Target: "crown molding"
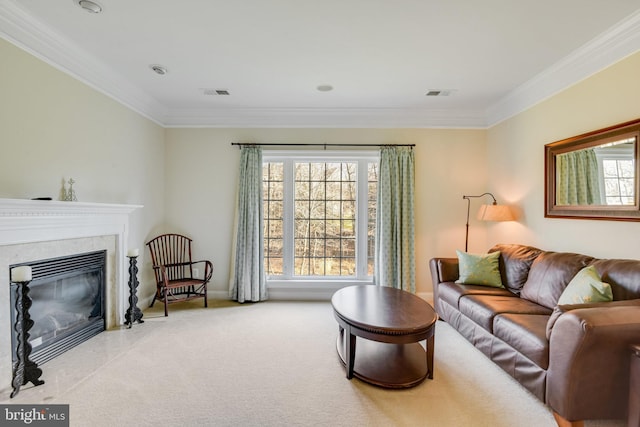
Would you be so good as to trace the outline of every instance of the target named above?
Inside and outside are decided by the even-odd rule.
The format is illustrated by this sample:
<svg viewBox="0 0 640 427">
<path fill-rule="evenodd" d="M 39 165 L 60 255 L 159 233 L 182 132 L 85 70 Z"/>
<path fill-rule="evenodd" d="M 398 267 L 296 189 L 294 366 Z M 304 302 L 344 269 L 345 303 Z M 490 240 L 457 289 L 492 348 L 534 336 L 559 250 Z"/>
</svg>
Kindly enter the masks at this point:
<svg viewBox="0 0 640 427">
<path fill-rule="evenodd" d="M 348 108 L 236 108 L 234 109 L 189 109 L 169 110 L 163 121 L 166 127 L 221 127 L 272 128 L 416 128 L 486 128 L 484 111 L 465 111 L 381 108 L 360 109 Z"/>
<path fill-rule="evenodd" d="M 164 115 L 165 108 L 156 100 L 99 61 L 89 53 L 80 49 L 73 43 L 55 31 L 26 12 L 12 0 L 0 0 L 0 36 L 57 69 L 84 83 L 156 123 L 162 125 L 159 119 Z"/>
<path fill-rule="evenodd" d="M 56 68 L 68 74 L 163 127 L 293 127 L 297 128 L 310 127 L 386 128 L 401 127 L 424 128 L 475 128 L 486 129 L 514 116 L 603 69 L 640 50 L 640 9 L 616 25 L 533 78 L 516 88 L 484 111 L 466 111 L 411 109 L 350 109 L 346 108 L 324 109 L 307 108 L 271 109 L 234 108 L 230 109 L 168 109 L 148 94 L 85 51 L 24 11 L 15 0 L 0 0 L 0 36 Z"/>
<path fill-rule="evenodd" d="M 640 51 L 640 9 L 611 28 L 512 91 L 487 110 L 487 127 L 491 127 L 526 110 L 634 53 Z"/>
</svg>

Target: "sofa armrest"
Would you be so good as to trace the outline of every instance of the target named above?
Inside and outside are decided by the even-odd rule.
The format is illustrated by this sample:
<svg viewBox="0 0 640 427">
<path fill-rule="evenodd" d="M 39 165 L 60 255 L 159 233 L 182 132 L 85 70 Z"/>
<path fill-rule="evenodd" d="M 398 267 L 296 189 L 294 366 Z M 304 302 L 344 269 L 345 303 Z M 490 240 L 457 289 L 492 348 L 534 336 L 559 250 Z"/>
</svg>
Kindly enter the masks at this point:
<svg viewBox="0 0 640 427">
<path fill-rule="evenodd" d="M 547 374 L 547 404 L 556 412 L 566 419 L 572 421 L 591 419 L 625 418 L 628 405 L 630 345 L 640 341 L 640 308 L 631 306 L 616 306 L 578 309 L 564 313 L 558 319 L 550 335 L 549 352 L 549 368 Z"/>
<path fill-rule="evenodd" d="M 443 282 L 451 282 L 457 280 L 459 277 L 458 262 L 458 258 L 434 258 L 430 260 L 430 267 L 433 285 Z"/>
<path fill-rule="evenodd" d="M 442 315 L 442 311 L 440 306 L 439 293 L 438 287 L 440 283 L 447 282 L 453 282 L 459 278 L 458 262 L 458 258 L 432 258 L 429 263 L 431 275 L 433 291 L 433 297 L 434 307 L 439 314 Z"/>
</svg>

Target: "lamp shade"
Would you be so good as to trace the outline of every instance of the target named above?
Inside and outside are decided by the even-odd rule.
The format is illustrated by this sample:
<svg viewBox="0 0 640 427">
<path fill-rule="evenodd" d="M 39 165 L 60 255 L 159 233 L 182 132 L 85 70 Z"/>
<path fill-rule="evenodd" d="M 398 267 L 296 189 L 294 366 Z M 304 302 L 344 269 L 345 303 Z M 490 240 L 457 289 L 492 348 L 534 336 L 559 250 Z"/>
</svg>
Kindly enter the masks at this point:
<svg viewBox="0 0 640 427">
<path fill-rule="evenodd" d="M 514 216 L 509 206 L 504 205 L 490 204 L 486 204 L 481 206 L 478 212 L 477 219 L 484 221 L 494 221 L 499 222 L 506 221 L 510 221 L 514 220 Z"/>
</svg>

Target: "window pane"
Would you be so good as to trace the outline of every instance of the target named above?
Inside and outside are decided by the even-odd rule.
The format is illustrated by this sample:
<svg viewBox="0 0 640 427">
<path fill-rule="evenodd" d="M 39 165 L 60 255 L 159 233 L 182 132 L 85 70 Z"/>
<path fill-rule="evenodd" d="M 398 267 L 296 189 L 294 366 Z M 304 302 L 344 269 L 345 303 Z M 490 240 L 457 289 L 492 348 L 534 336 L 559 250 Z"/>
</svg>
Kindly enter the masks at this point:
<svg viewBox="0 0 640 427">
<path fill-rule="evenodd" d="M 617 177 L 617 164 L 616 160 L 603 160 L 603 172 L 605 177 Z"/>
<path fill-rule="evenodd" d="M 342 204 L 342 218 L 349 219 L 355 219 L 356 215 L 356 205 L 355 201 L 343 201 Z"/>
<path fill-rule="evenodd" d="M 301 218 L 309 218 L 310 212 L 310 205 L 308 201 L 296 201 L 294 204 L 294 210 L 295 208 L 294 216 L 296 219 Z"/>
<path fill-rule="evenodd" d="M 620 182 L 620 192 L 622 196 L 628 196 L 633 197 L 634 193 L 634 180 L 625 178 L 623 179 L 621 178 L 619 182 Z"/>
<path fill-rule="evenodd" d="M 308 221 L 309 227 L 309 237 L 318 238 L 324 238 L 325 234 L 325 228 L 326 222 L 323 220 L 313 220 L 313 219 Z"/>
<path fill-rule="evenodd" d="M 341 163 L 327 163 L 326 166 L 326 181 L 331 182 L 340 182 L 341 180 Z"/>
<path fill-rule="evenodd" d="M 282 224 L 283 226 L 283 221 L 273 220 L 272 221 L 268 221 L 268 226 L 265 234 L 270 238 L 276 238 L 276 237 L 281 239 L 283 235 L 283 231 Z"/>
<path fill-rule="evenodd" d="M 356 199 L 356 183 L 354 182 L 345 182 L 347 183 L 343 183 L 342 190 L 342 200 L 350 200 L 355 201 Z"/>
<path fill-rule="evenodd" d="M 327 201 L 326 204 L 326 208 L 325 213 L 327 218 L 340 218 L 341 216 L 341 203 L 338 201 Z"/>
<path fill-rule="evenodd" d="M 310 193 L 309 198 L 312 200 L 324 200 L 325 198 L 325 183 L 323 182 L 311 182 L 310 189 Z"/>
<path fill-rule="evenodd" d="M 327 182 L 326 185 L 326 199 L 329 200 L 339 200 L 341 196 L 341 183 L 339 182 Z"/>
<path fill-rule="evenodd" d="M 295 257 L 298 258 L 304 258 L 309 256 L 309 239 L 305 238 L 299 238 L 295 239 Z"/>
<path fill-rule="evenodd" d="M 266 200 L 263 204 L 263 214 L 266 219 L 283 219 L 283 203 L 280 201 L 270 201 Z"/>
<path fill-rule="evenodd" d="M 355 258 L 355 239 L 343 239 L 341 243 L 342 243 L 342 251 L 341 255 L 342 257 L 346 257 Z"/>
<path fill-rule="evenodd" d="M 307 163 L 296 163 L 295 166 L 295 180 L 298 181 L 308 181 L 309 179 L 309 164 Z"/>
<path fill-rule="evenodd" d="M 620 177 L 627 178 L 633 178 L 634 176 L 634 172 L 633 161 L 631 160 L 619 160 L 618 163 L 619 168 L 620 172 Z"/>
<path fill-rule="evenodd" d="M 344 237 L 353 238 L 355 238 L 356 235 L 355 222 L 354 220 L 343 220 L 342 223 L 341 235 Z"/>
<path fill-rule="evenodd" d="M 357 165 L 354 163 L 343 163 L 342 172 L 342 180 L 345 181 L 349 181 L 356 182 Z"/>
</svg>

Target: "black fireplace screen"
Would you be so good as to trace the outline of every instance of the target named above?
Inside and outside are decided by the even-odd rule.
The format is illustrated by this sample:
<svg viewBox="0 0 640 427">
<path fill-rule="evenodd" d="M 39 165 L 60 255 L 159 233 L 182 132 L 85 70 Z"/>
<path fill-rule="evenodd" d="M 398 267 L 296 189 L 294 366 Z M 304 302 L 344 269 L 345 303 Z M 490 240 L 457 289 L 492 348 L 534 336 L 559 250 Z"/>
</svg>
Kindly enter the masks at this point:
<svg viewBox="0 0 640 427">
<path fill-rule="evenodd" d="M 32 267 L 33 280 L 29 283 L 29 296 L 33 302 L 29 312 L 34 323 L 29 333 L 29 342 L 32 346 L 31 361 L 41 364 L 105 330 L 105 284 L 106 250 L 27 263 Z M 15 304 L 12 304 L 12 316 L 15 320 Z"/>
</svg>

